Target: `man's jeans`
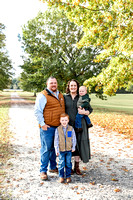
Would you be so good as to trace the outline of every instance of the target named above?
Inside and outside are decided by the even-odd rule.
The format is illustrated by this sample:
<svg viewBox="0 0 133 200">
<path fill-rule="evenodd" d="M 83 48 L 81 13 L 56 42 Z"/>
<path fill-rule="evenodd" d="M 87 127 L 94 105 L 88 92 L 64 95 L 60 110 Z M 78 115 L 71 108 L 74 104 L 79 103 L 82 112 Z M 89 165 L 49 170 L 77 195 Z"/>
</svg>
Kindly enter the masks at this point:
<svg viewBox="0 0 133 200">
<path fill-rule="evenodd" d="M 72 177 L 71 176 L 71 172 L 72 166 L 71 159 L 72 155 L 71 151 L 67 151 L 63 152 L 59 152 L 59 161 L 58 165 L 59 177 L 65 178 L 64 177 L 64 167 L 66 171 L 66 178 Z"/>
<path fill-rule="evenodd" d="M 84 117 L 88 125 L 89 124 L 91 123 L 90 118 L 86 115 L 82 115 L 78 113 L 77 113 L 75 121 L 75 127 L 78 128 L 82 128 L 82 123 L 81 122 L 83 121 L 81 121 L 83 117 Z"/>
<path fill-rule="evenodd" d="M 47 172 L 48 165 L 49 163 L 49 168 L 51 169 L 55 169 L 56 167 L 56 157 L 54 145 L 54 139 L 55 131 L 56 127 L 51 127 L 46 131 L 44 131 L 41 127 L 40 130 L 40 134 L 41 146 L 40 153 L 41 157 L 41 161 L 40 172 Z"/>
</svg>

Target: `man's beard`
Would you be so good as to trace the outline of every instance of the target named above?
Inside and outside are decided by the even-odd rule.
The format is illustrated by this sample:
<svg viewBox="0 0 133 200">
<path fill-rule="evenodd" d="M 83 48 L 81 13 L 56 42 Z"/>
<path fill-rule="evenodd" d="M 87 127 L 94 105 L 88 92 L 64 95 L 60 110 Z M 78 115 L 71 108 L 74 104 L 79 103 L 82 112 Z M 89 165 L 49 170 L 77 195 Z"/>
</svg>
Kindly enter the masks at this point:
<svg viewBox="0 0 133 200">
<path fill-rule="evenodd" d="M 53 92 L 56 92 L 57 91 L 57 87 L 56 89 L 51 88 L 52 93 Z"/>
</svg>

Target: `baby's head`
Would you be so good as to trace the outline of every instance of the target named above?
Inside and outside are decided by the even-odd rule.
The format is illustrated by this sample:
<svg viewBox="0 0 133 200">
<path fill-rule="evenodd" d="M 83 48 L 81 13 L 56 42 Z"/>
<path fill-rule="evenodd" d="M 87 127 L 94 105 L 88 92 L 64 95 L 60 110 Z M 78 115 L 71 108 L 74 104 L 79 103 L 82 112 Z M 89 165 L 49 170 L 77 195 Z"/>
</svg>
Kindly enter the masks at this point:
<svg viewBox="0 0 133 200">
<path fill-rule="evenodd" d="M 69 115 L 65 113 L 64 113 L 60 115 L 60 122 L 63 127 L 67 127 L 67 126 L 69 122 Z"/>
<path fill-rule="evenodd" d="M 81 96 L 85 96 L 83 95 L 87 94 L 87 88 L 84 86 L 80 86 L 79 89 L 79 95 Z"/>
</svg>

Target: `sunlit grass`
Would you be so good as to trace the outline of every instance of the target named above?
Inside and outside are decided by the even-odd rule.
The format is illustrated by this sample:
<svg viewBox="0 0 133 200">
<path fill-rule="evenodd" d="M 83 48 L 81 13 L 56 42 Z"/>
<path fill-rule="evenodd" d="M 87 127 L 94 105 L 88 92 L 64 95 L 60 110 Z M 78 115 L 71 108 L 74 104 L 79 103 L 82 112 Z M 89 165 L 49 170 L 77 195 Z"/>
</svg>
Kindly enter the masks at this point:
<svg viewBox="0 0 133 200">
<path fill-rule="evenodd" d="M 9 115 L 8 117 L 9 110 L 9 106 L 7 103 L 6 105 L 0 106 L 0 165 L 2 166 L 6 166 L 6 163 L 11 156 L 13 155 L 13 151 L 12 146 L 10 143 L 10 139 L 13 135 L 9 130 Z M 2 181 L 3 182 L 6 175 L 6 167 L 2 167 L 1 169 L 0 167 L 0 186 L 2 185 Z M 4 196 L 4 199 L 6 199 L 6 193 Z M 0 189 L 0 193 L 2 193 L 1 190 L 1 186 Z"/>
<path fill-rule="evenodd" d="M 11 95 L 10 94 L 12 93 L 8 92 L 1 92 L 0 90 L 0 103 L 9 103 L 10 101 L 10 97 Z"/>
<path fill-rule="evenodd" d="M 93 124 L 96 124 L 106 129 L 109 129 L 117 132 L 121 134 L 125 135 L 126 138 L 128 138 L 132 139 L 133 133 L 133 94 L 117 94 L 116 96 L 110 97 L 109 96 L 107 100 L 102 100 L 96 97 L 95 94 L 91 94 L 90 96 L 91 100 L 91 105 L 93 108 L 93 112 L 90 116 L 91 119 Z"/>
<path fill-rule="evenodd" d="M 106 100 L 102 100 L 96 97 L 95 94 L 91 94 L 90 96 L 91 100 L 91 105 L 93 108 L 95 112 L 116 112 L 120 113 L 133 114 L 133 94 L 117 94 L 116 96 L 108 97 L 108 99 Z"/>
<path fill-rule="evenodd" d="M 35 101 L 36 97 L 35 97 L 33 92 L 29 92 L 23 91 L 25 92 L 19 91 L 21 92 L 17 92 L 20 97 L 26 100 L 30 100 Z"/>
</svg>

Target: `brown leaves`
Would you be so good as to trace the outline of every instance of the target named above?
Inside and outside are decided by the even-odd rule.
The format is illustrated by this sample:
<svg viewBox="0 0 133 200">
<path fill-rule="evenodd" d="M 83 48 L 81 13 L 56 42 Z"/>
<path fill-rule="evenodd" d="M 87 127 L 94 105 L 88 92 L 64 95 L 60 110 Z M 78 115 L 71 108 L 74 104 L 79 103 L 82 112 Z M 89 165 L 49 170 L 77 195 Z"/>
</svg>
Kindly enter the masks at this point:
<svg viewBox="0 0 133 200">
<path fill-rule="evenodd" d="M 112 178 L 112 181 L 118 181 L 118 179 L 114 178 Z"/>
<path fill-rule="evenodd" d="M 84 168 L 82 169 L 86 171 L 88 169 L 86 167 L 82 167 Z"/>
<path fill-rule="evenodd" d="M 30 191 L 29 190 L 25 190 L 24 193 L 29 193 Z"/>
<path fill-rule="evenodd" d="M 124 165 L 121 169 L 126 172 L 128 172 L 129 171 Z"/>
<path fill-rule="evenodd" d="M 117 188 L 113 190 L 116 192 L 120 192 L 121 190 Z"/>
<path fill-rule="evenodd" d="M 94 181 L 89 183 L 91 185 L 95 185 L 97 183 Z"/>
<path fill-rule="evenodd" d="M 131 115 L 122 114 L 106 113 L 107 114 L 103 113 L 100 113 L 100 115 L 96 113 L 92 113 L 90 117 L 92 122 L 95 124 L 96 124 L 104 128 L 109 130 L 110 129 L 119 133 L 125 135 L 125 137 L 130 139 L 132 142 L 133 138 L 133 116 Z M 126 147 L 129 148 L 131 147 Z M 101 135 L 100 137 L 102 137 Z"/>
<path fill-rule="evenodd" d="M 44 183 L 45 182 L 40 182 L 40 186 L 42 186 Z"/>
</svg>

